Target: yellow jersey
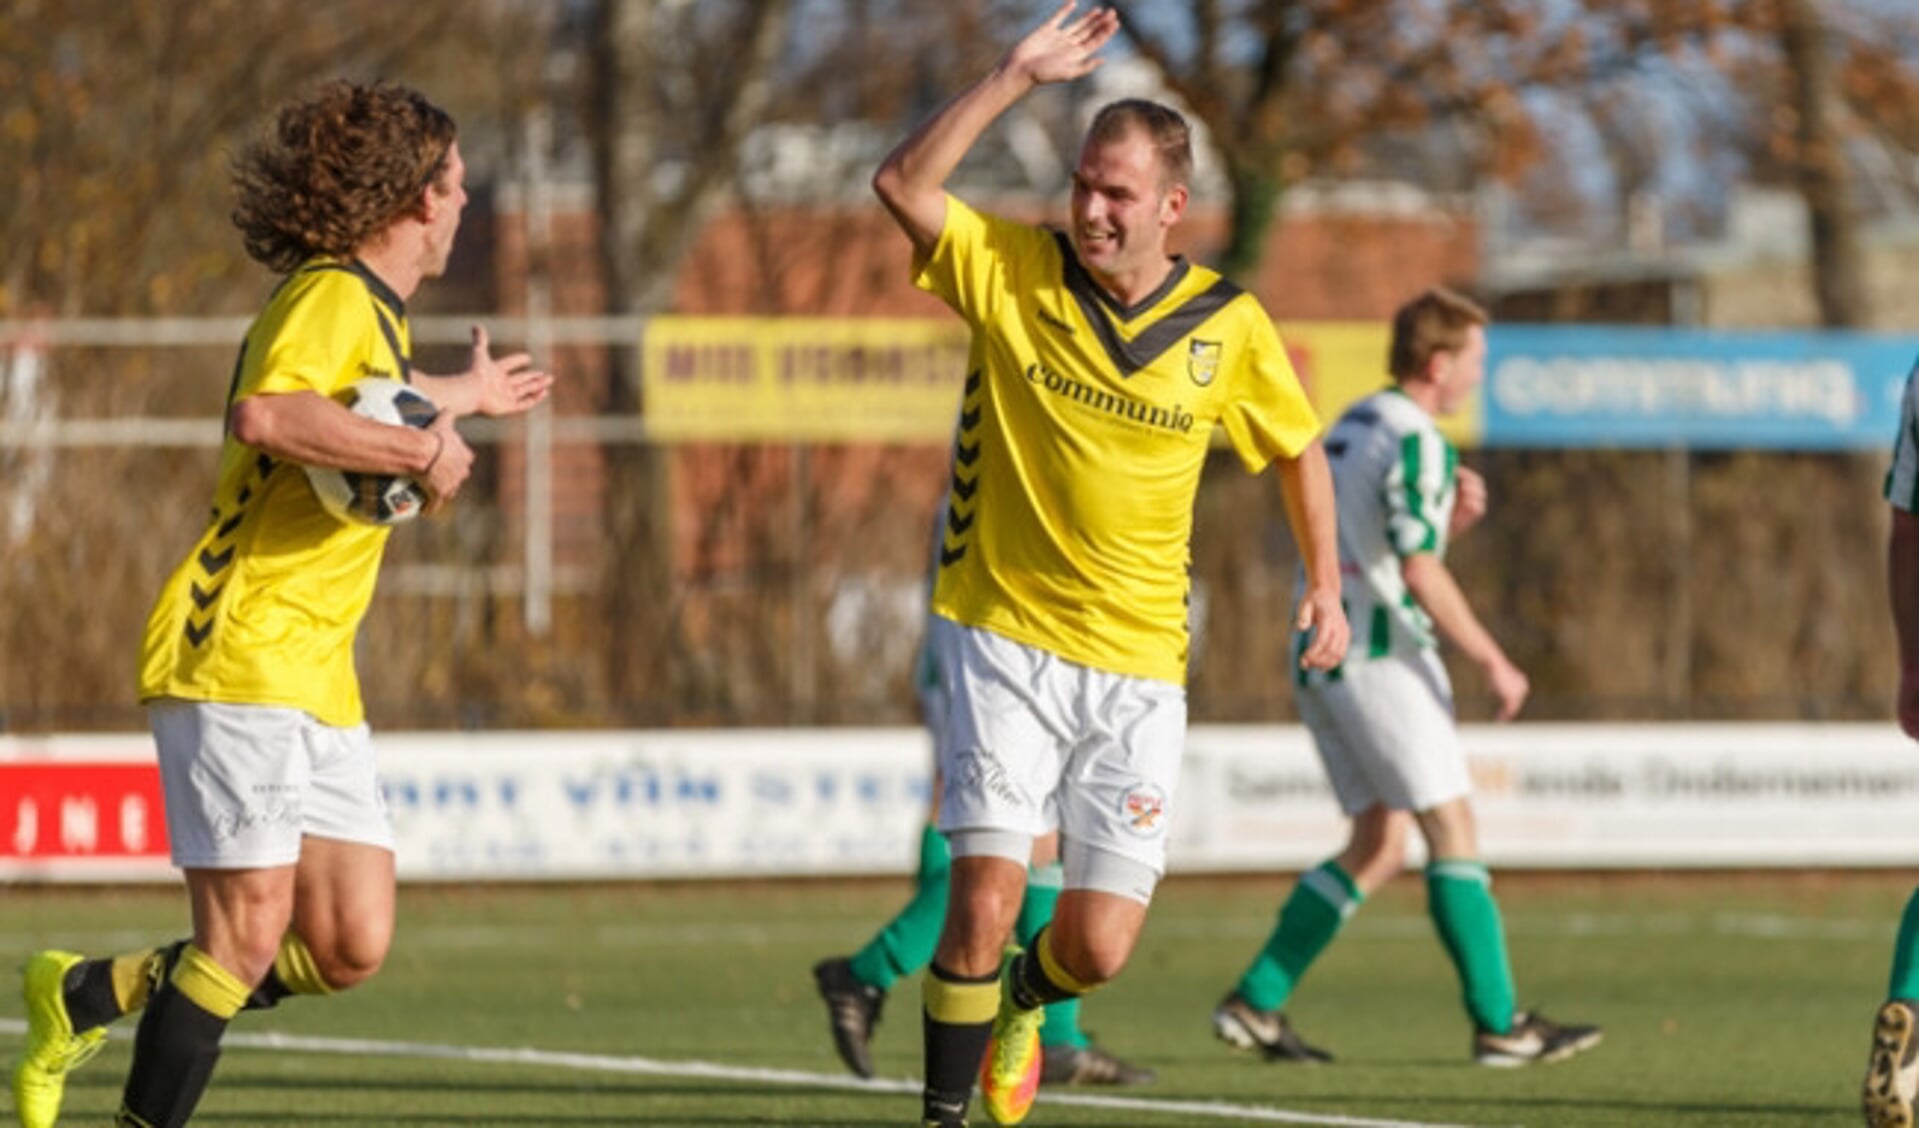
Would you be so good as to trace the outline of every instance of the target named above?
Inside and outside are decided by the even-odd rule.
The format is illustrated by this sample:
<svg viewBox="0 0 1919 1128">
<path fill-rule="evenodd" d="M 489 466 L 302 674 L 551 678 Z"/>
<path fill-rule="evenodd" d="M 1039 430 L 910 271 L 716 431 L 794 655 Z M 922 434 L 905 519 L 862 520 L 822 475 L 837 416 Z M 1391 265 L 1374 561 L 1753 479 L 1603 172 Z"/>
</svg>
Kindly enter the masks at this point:
<svg viewBox="0 0 1919 1128">
<path fill-rule="evenodd" d="M 1213 430 L 1220 427 L 1249 472 L 1259 472 L 1275 457 L 1295 457 L 1313 442 L 1320 427 L 1272 323 L 1256 299 L 1210 270 L 1179 259 L 1163 285 L 1131 308 L 1123 308 L 1084 271 L 1065 235 L 979 213 L 950 195 L 940 240 L 915 273 L 915 284 L 941 298 L 968 322 L 974 334 L 955 440 L 954 468 L 932 608 L 936 613 L 1101 670 L 1184 684 L 1188 657 L 1187 604 L 1193 502 Z"/>
<path fill-rule="evenodd" d="M 390 529 L 344 522 L 323 510 L 300 465 L 275 460 L 228 435 L 223 443 L 211 514 L 202 534 L 161 590 L 145 628 L 138 687 L 142 701 L 163 697 L 297 708 L 332 726 L 356 726 L 364 715 L 352 651 L 357 629 L 367 609 Z M 312 260 L 285 279 L 246 333 L 228 396 L 228 407 L 250 396 L 305 391 L 331 397 L 362 376 L 408 379 L 410 341 L 403 303 L 395 292 L 357 261 Z"/>
</svg>

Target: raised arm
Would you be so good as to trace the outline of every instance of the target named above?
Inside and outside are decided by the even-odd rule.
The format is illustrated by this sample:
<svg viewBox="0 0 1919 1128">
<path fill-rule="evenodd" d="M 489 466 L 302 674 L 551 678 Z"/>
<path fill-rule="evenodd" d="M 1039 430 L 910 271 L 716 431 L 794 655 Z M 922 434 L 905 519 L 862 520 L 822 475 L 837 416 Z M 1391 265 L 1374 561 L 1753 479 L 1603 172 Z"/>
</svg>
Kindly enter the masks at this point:
<svg viewBox="0 0 1919 1128">
<path fill-rule="evenodd" d="M 1099 66 L 1098 50 L 1119 30 L 1118 16 L 1110 10 L 1097 8 L 1073 19 L 1078 0 L 1068 0 L 1052 17 L 1013 47 L 990 72 L 949 101 L 891 152 L 874 175 L 873 189 L 911 240 L 917 257 L 928 255 L 937 243 L 945 221 L 945 183 L 980 136 L 997 117 L 1037 85 L 1075 80 Z"/>
<path fill-rule="evenodd" d="M 1302 668 L 1329 669 L 1342 663 L 1350 640 L 1350 628 L 1342 606 L 1337 537 L 1337 516 L 1330 468 L 1322 445 L 1316 440 L 1295 458 L 1274 460 L 1288 520 L 1299 548 L 1306 576 L 1305 591 L 1295 614 L 1295 629 L 1313 632 L 1310 643 L 1300 656 Z"/>
</svg>

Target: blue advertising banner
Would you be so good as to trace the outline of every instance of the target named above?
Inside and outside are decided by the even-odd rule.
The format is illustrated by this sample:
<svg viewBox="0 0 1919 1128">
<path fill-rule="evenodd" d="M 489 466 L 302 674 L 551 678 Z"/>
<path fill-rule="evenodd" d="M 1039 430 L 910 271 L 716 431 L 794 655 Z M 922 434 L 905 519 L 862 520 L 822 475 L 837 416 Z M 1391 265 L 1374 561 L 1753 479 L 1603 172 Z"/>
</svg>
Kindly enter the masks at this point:
<svg viewBox="0 0 1919 1128">
<path fill-rule="evenodd" d="M 1489 332 L 1484 446 L 1555 448 L 1566 447 L 1837 450 L 1890 448 L 1897 424 L 1900 395 L 1919 349 L 1919 337 L 1837 332 L 1774 333 L 1622 328 L 1496 326 Z"/>
</svg>

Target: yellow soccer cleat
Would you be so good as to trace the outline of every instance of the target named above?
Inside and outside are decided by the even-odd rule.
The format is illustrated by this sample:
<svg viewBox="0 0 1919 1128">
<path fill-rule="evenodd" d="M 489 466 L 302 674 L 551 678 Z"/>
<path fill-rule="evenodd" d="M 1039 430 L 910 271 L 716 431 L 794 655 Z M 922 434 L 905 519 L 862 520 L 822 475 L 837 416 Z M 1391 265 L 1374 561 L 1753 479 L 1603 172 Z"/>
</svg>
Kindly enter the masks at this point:
<svg viewBox="0 0 1919 1128">
<path fill-rule="evenodd" d="M 79 954 L 59 951 L 41 951 L 30 958 L 23 972 L 23 994 L 28 1020 L 27 1042 L 12 1072 L 12 1089 L 20 1128 L 54 1128 L 58 1120 L 67 1073 L 85 1063 L 104 1045 L 107 1032 L 104 1026 L 78 1034 L 74 1033 L 64 1000 L 64 979 L 68 970 L 83 960 Z"/>
<path fill-rule="evenodd" d="M 1024 1120 L 1034 1103 L 1040 1085 L 1043 1059 L 1039 1036 L 1045 1017 L 1043 1009 L 1021 1010 L 1014 1005 L 1011 996 L 1012 968 L 1021 951 L 1010 947 L 1002 965 L 1001 984 L 1002 996 L 980 1075 L 981 1101 L 994 1123 L 1014 1126 Z"/>
</svg>

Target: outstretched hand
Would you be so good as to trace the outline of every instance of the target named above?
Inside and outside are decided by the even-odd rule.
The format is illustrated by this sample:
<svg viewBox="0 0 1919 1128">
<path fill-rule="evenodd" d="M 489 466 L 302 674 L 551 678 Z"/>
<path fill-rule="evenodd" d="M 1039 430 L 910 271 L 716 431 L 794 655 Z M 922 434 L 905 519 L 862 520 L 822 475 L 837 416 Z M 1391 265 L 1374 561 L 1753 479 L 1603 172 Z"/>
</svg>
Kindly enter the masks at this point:
<svg viewBox="0 0 1919 1128">
<path fill-rule="evenodd" d="M 491 356 L 488 335 L 484 327 L 477 324 L 472 328 L 472 352 L 468 375 L 473 378 L 476 389 L 475 409 L 480 415 L 499 416 L 524 412 L 536 406 L 547 396 L 554 379 L 551 374 L 532 368 L 530 354 L 516 353 L 495 359 Z"/>
<path fill-rule="evenodd" d="M 1045 23 L 1030 33 L 1010 50 L 1005 61 L 1006 69 L 1024 74 L 1036 84 L 1060 83 L 1082 77 L 1098 67 L 1102 61 L 1096 54 L 1120 28 L 1119 16 L 1109 8 L 1094 8 L 1075 19 L 1071 18 L 1079 0 L 1066 0 L 1062 7 Z"/>
</svg>

